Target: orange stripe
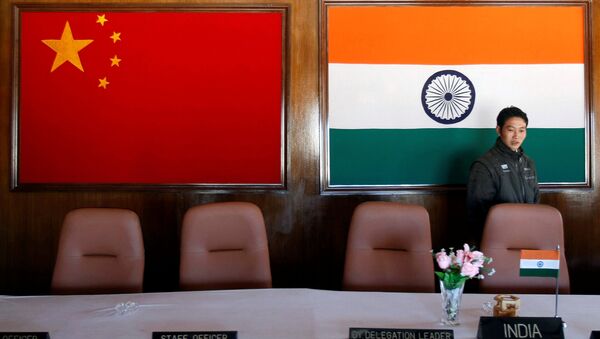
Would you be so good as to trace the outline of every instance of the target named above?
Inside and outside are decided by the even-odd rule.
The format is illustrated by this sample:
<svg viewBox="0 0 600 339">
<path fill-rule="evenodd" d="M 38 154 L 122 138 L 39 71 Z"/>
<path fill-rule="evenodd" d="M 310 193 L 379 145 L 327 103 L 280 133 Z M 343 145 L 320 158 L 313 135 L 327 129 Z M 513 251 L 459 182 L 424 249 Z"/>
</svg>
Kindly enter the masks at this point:
<svg viewBox="0 0 600 339">
<path fill-rule="evenodd" d="M 559 251 L 553 250 L 522 250 L 521 253 L 521 259 L 532 259 L 553 260 L 559 260 Z"/>
<path fill-rule="evenodd" d="M 328 57 L 330 63 L 405 64 L 489 64 L 580 63 L 584 62 L 584 8 L 579 6 L 330 6 L 327 11 L 328 19 Z"/>
</svg>

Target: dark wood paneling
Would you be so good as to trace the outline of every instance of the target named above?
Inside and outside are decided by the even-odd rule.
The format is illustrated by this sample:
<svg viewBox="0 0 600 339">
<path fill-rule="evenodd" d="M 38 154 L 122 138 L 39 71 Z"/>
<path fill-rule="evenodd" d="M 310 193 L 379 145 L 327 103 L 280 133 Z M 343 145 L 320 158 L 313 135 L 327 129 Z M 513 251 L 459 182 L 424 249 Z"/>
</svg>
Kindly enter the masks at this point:
<svg viewBox="0 0 600 339">
<path fill-rule="evenodd" d="M 180 227 L 183 214 L 190 206 L 216 201 L 248 201 L 256 203 L 263 211 L 268 231 L 274 287 L 302 287 L 340 289 L 346 239 L 352 211 L 360 202 L 372 200 L 397 201 L 424 205 L 430 213 L 433 247 L 457 245 L 465 238 L 465 194 L 463 190 L 374 195 L 319 195 L 320 116 L 319 111 L 319 70 L 318 1 L 292 0 L 273 0 L 266 3 L 290 4 L 289 57 L 289 90 L 287 120 L 287 137 L 288 189 L 284 191 L 139 191 L 99 191 L 9 192 L 10 145 L 9 141 L 10 101 L 11 24 L 10 1 L 0 1 L 0 278 L 0 294 L 40 294 L 48 292 L 62 219 L 67 211 L 80 207 L 112 207 L 129 208 L 138 213 L 142 222 L 146 252 L 145 291 L 169 291 L 177 289 Z M 598 190 L 595 184 L 592 189 L 543 192 L 542 202 L 557 207 L 563 215 L 565 226 L 565 242 L 574 293 L 600 293 L 600 288 L 592 278 L 600 275 L 600 203 Z M 592 181 L 596 179 L 599 138 L 594 134 L 592 152 Z M 593 60 L 593 96 L 597 99 L 598 57 L 596 53 Z M 593 20 L 598 23 L 598 3 L 593 3 Z M 592 44 L 595 51 L 599 46 L 597 37 Z M 238 0 L 227 3 L 252 3 L 246 0 Z M 95 1 L 100 2 L 124 3 L 129 1 Z M 196 0 L 197 4 L 211 1 Z"/>
</svg>

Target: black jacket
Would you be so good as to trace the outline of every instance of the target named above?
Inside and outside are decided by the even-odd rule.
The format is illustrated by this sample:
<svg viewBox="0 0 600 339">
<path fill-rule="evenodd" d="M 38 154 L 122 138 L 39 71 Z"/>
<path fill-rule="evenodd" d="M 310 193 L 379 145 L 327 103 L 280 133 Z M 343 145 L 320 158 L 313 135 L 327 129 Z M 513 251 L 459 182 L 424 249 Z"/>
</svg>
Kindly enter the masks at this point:
<svg viewBox="0 0 600 339">
<path fill-rule="evenodd" d="M 467 187 L 467 214 L 471 235 L 476 237 L 475 241 L 480 240 L 486 216 L 490 207 L 499 203 L 539 203 L 539 197 L 538 178 L 533 160 L 526 156 L 521 147 L 517 152 L 513 151 L 498 138 L 495 145 L 486 153 L 472 164 Z"/>
</svg>

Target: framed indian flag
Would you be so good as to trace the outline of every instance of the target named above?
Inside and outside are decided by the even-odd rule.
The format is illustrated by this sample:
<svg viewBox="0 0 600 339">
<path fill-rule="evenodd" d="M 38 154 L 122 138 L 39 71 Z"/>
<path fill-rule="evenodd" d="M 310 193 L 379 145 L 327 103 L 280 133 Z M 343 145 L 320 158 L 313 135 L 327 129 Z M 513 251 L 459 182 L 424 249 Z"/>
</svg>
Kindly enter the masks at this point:
<svg viewBox="0 0 600 339">
<path fill-rule="evenodd" d="M 523 147 L 528 155 L 535 160 L 541 187 L 590 187 L 590 46 L 589 1 L 550 2 L 384 2 L 321 0 L 322 192 L 336 192 L 426 189 L 443 189 L 462 186 L 466 183 L 471 163 L 493 146 L 495 139 L 496 116 L 503 107 L 517 106 L 529 115 L 528 135 Z"/>
<path fill-rule="evenodd" d="M 285 128 L 286 122 L 287 6 L 203 5 L 169 6 L 161 5 L 15 4 L 14 36 L 12 146 L 12 189 L 82 189 L 104 187 L 130 188 L 257 189 L 284 189 L 286 185 Z"/>
</svg>

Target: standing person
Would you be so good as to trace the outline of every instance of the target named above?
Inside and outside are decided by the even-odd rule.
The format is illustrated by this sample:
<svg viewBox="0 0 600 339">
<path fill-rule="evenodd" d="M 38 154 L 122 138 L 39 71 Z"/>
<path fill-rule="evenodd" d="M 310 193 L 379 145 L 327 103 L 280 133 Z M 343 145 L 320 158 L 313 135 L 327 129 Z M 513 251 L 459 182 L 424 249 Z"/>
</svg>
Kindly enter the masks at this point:
<svg viewBox="0 0 600 339">
<path fill-rule="evenodd" d="M 467 188 L 467 216 L 470 229 L 469 233 L 477 243 L 481 240 L 485 219 L 491 206 L 501 203 L 539 203 L 538 181 L 534 161 L 525 154 L 522 145 L 526 137 L 528 121 L 526 113 L 516 107 L 511 106 L 501 110 L 497 117 L 497 123 L 496 130 L 498 137 L 494 146 L 471 165 L 470 173 Z"/>
</svg>

